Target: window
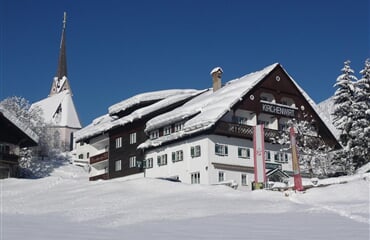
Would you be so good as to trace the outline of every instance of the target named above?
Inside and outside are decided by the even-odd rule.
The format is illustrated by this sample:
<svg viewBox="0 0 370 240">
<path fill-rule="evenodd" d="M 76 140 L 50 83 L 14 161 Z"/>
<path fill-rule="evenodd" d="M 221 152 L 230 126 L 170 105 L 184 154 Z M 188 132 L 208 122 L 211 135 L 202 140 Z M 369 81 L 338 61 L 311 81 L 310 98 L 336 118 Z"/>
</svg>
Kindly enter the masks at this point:
<svg viewBox="0 0 370 240">
<path fill-rule="evenodd" d="M 90 156 L 89 152 L 87 152 L 87 158 L 91 157 Z"/>
<path fill-rule="evenodd" d="M 83 154 L 79 154 L 78 159 L 83 159 L 83 157 L 84 159 Z"/>
<path fill-rule="evenodd" d="M 261 93 L 260 98 L 261 100 L 269 102 L 275 102 L 274 96 L 272 94 L 268 93 Z"/>
<path fill-rule="evenodd" d="M 155 130 L 151 132 L 150 133 L 150 139 L 155 139 L 159 137 L 159 130 Z"/>
<path fill-rule="evenodd" d="M 136 142 L 136 132 L 132 133 L 130 135 L 130 144 L 135 144 Z"/>
<path fill-rule="evenodd" d="M 248 118 L 244 117 L 236 116 L 234 118 L 234 122 L 239 123 L 237 124 L 247 125 L 248 121 Z"/>
<path fill-rule="evenodd" d="M 129 159 L 129 167 L 132 168 L 136 167 L 136 156 L 131 156 Z"/>
<path fill-rule="evenodd" d="M 223 171 L 219 171 L 218 174 L 218 182 L 222 182 L 225 181 L 225 175 Z"/>
<path fill-rule="evenodd" d="M 274 156 L 275 163 L 276 162 L 285 163 L 289 163 L 288 162 L 289 157 L 287 153 L 280 152 L 276 152 Z"/>
<path fill-rule="evenodd" d="M 176 123 L 175 126 L 174 131 L 177 132 L 183 129 L 184 125 L 184 122 L 179 122 L 181 123 Z"/>
<path fill-rule="evenodd" d="M 172 152 L 172 162 L 182 161 L 183 159 L 183 152 L 182 150 L 178 150 L 180 151 Z"/>
<path fill-rule="evenodd" d="M 149 158 L 145 160 L 145 163 L 144 168 L 148 169 L 149 168 L 153 168 L 153 158 Z"/>
<path fill-rule="evenodd" d="M 191 173 L 191 184 L 200 184 L 200 172 L 193 172 L 195 173 Z"/>
<path fill-rule="evenodd" d="M 120 160 L 116 160 L 115 163 L 115 171 L 121 171 L 122 169 L 122 161 Z"/>
<path fill-rule="evenodd" d="M 157 160 L 158 166 L 168 165 L 167 164 L 167 154 L 165 154 L 157 156 Z"/>
<path fill-rule="evenodd" d="M 241 185 L 243 186 L 247 186 L 248 185 L 247 182 L 247 175 L 245 174 L 241 174 Z"/>
<path fill-rule="evenodd" d="M 200 145 L 195 145 L 197 146 L 192 146 L 191 149 L 191 157 L 193 158 L 201 156 L 201 149 Z"/>
<path fill-rule="evenodd" d="M 228 146 L 226 145 L 219 144 L 215 144 L 215 154 L 218 155 L 223 156 L 227 156 L 228 154 Z"/>
<path fill-rule="evenodd" d="M 265 151 L 265 157 L 266 161 L 271 161 L 271 152 L 269 151 Z"/>
<path fill-rule="evenodd" d="M 238 157 L 241 158 L 245 158 L 250 159 L 250 149 L 248 148 L 243 148 L 239 147 L 238 150 Z"/>
<path fill-rule="evenodd" d="M 163 131 L 163 135 L 170 135 L 171 133 L 171 126 L 167 126 L 165 127 L 164 127 Z"/>
<path fill-rule="evenodd" d="M 122 137 L 119 137 L 115 139 L 116 144 L 116 148 L 121 148 L 122 146 Z"/>
</svg>

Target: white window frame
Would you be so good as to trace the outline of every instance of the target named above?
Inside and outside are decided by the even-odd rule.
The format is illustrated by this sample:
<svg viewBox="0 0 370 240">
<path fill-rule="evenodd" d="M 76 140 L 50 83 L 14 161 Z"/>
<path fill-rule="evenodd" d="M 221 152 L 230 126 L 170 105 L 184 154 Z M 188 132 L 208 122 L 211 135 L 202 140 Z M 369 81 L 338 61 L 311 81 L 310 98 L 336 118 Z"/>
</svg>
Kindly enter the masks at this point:
<svg viewBox="0 0 370 240">
<path fill-rule="evenodd" d="M 250 148 L 238 147 L 238 157 L 240 158 L 249 159 L 251 158 L 250 153 Z"/>
<path fill-rule="evenodd" d="M 221 156 L 228 156 L 228 145 L 222 144 L 220 144 L 216 143 L 215 146 L 215 154 Z"/>
<path fill-rule="evenodd" d="M 165 126 L 163 129 L 163 135 L 165 136 L 166 135 L 170 135 L 172 132 L 171 126 Z"/>
<path fill-rule="evenodd" d="M 180 123 L 175 123 L 174 128 L 174 132 L 177 132 L 182 130 L 184 126 L 184 122 L 178 122 Z"/>
<path fill-rule="evenodd" d="M 176 162 L 184 160 L 183 159 L 183 150 L 177 150 L 179 151 L 172 152 L 172 162 Z"/>
<path fill-rule="evenodd" d="M 129 167 L 132 168 L 136 167 L 136 156 L 130 156 L 129 159 Z"/>
<path fill-rule="evenodd" d="M 122 137 L 117 137 L 115 140 L 116 145 L 116 149 L 123 147 L 122 146 Z"/>
<path fill-rule="evenodd" d="M 267 150 L 265 152 L 265 160 L 267 161 L 271 161 L 271 152 Z"/>
<path fill-rule="evenodd" d="M 154 130 L 150 132 L 150 139 L 155 139 L 159 137 L 159 130 Z"/>
<path fill-rule="evenodd" d="M 136 132 L 134 132 L 130 134 L 130 144 L 135 144 L 137 141 Z"/>
<path fill-rule="evenodd" d="M 241 185 L 243 186 L 247 186 L 248 185 L 247 174 L 241 174 Z"/>
<path fill-rule="evenodd" d="M 191 157 L 193 158 L 200 157 L 201 155 L 201 146 L 199 145 L 195 145 L 197 146 L 191 146 Z"/>
<path fill-rule="evenodd" d="M 192 173 L 191 174 L 191 184 L 200 184 L 200 172 L 194 172 Z"/>
<path fill-rule="evenodd" d="M 222 182 L 225 181 L 225 172 L 223 171 L 219 171 L 218 174 L 218 182 Z"/>
<path fill-rule="evenodd" d="M 167 154 L 161 154 L 163 155 L 158 155 L 157 158 L 157 162 L 158 166 L 162 166 L 167 165 Z"/>
<path fill-rule="evenodd" d="M 149 158 L 145 160 L 145 167 L 146 169 L 153 168 L 153 158 Z"/>
<path fill-rule="evenodd" d="M 122 169 L 122 160 L 116 160 L 115 163 L 115 171 L 121 171 Z"/>
</svg>

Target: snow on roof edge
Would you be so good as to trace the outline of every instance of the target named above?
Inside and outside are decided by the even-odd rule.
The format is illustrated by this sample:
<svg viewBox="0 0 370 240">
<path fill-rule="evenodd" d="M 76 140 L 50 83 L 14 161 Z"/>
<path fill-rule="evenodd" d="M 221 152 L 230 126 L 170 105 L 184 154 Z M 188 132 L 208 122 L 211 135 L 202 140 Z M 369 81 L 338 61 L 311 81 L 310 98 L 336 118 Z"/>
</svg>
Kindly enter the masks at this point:
<svg viewBox="0 0 370 240">
<path fill-rule="evenodd" d="M 0 107 L 0 112 L 10 121 L 18 128 L 23 131 L 26 135 L 36 143 L 38 143 L 39 139 L 39 136 L 28 126 L 22 122 L 15 116 L 9 111 L 1 106 Z"/>
</svg>

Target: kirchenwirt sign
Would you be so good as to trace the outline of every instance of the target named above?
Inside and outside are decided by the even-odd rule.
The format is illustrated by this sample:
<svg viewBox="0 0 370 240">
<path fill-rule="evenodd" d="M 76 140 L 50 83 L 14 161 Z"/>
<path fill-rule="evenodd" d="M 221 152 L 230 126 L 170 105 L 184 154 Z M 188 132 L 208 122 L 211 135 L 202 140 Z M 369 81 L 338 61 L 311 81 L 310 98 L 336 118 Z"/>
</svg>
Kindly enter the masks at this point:
<svg viewBox="0 0 370 240">
<path fill-rule="evenodd" d="M 280 115 L 290 117 L 295 117 L 295 113 L 296 109 L 294 108 L 278 104 L 274 104 L 266 102 L 262 102 L 261 100 L 261 103 L 262 111 L 265 112 Z"/>
</svg>

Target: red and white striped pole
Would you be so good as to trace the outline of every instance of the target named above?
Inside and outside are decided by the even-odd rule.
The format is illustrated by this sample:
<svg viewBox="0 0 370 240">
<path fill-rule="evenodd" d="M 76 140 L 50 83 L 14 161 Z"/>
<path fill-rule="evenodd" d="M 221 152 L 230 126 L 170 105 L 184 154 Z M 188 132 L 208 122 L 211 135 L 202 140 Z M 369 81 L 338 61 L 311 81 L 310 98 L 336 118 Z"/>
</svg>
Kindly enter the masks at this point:
<svg viewBox="0 0 370 240">
<path fill-rule="evenodd" d="M 254 135 L 253 139 L 254 149 L 254 171 L 255 185 L 255 189 L 262 189 L 267 180 L 266 178 L 265 161 L 265 157 L 264 136 L 264 125 L 258 125 L 254 127 Z"/>
<path fill-rule="evenodd" d="M 294 185 L 294 189 L 298 191 L 303 191 L 304 189 L 302 185 L 302 179 L 301 177 L 299 165 L 297 148 L 295 130 L 294 132 L 294 127 L 291 127 L 290 130 L 290 137 L 292 153 L 292 161 L 293 169 Z"/>
</svg>

